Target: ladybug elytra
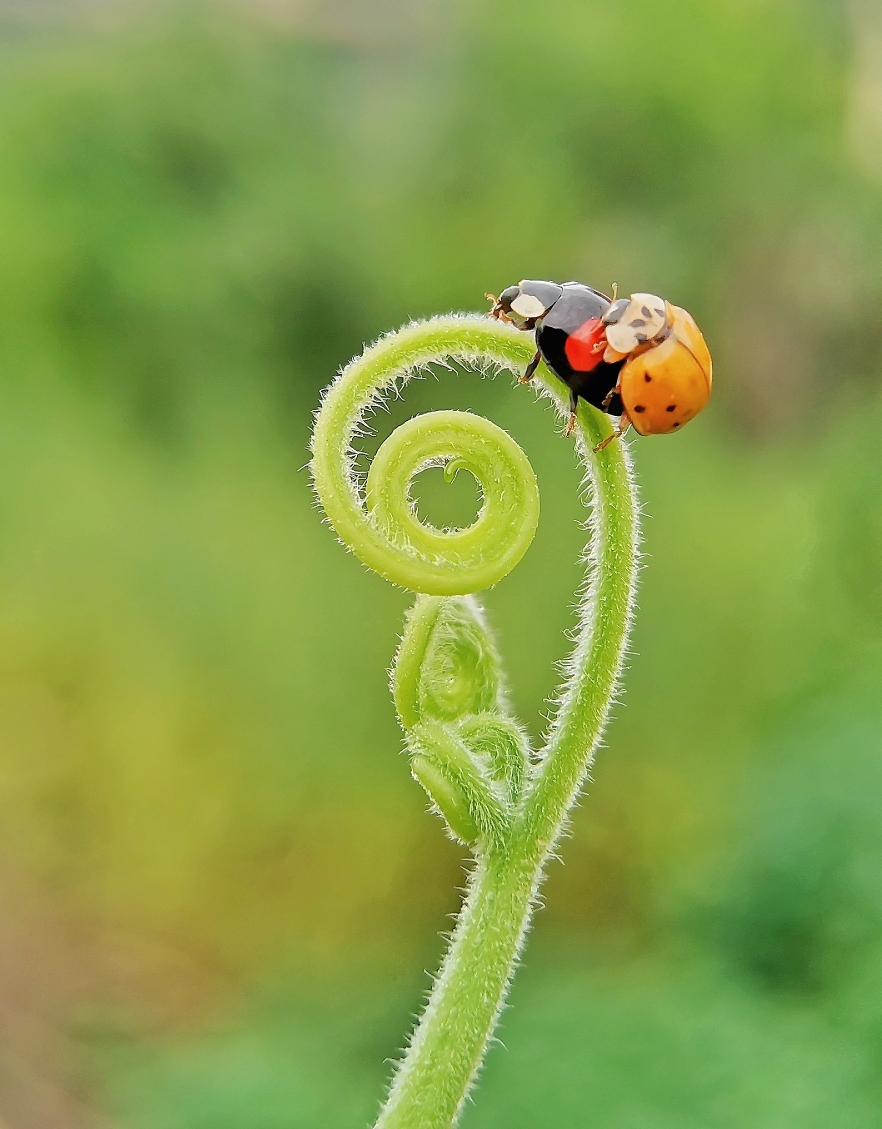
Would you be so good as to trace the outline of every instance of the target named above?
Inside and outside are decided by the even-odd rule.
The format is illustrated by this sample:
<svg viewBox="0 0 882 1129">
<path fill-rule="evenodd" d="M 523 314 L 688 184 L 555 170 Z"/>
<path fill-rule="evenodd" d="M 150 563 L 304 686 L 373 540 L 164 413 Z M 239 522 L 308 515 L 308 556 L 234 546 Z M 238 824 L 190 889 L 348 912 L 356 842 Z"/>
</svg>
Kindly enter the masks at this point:
<svg viewBox="0 0 882 1129">
<path fill-rule="evenodd" d="M 570 389 L 570 417 L 567 436 L 574 430 L 579 397 L 620 420 L 617 431 L 597 447 L 599 451 L 631 426 L 641 435 L 666 434 L 679 429 L 705 407 L 712 387 L 712 362 L 706 343 L 692 316 L 686 311 L 652 294 L 638 293 L 622 299 L 610 298 L 593 288 L 577 282 L 561 284 L 545 281 L 525 280 L 504 290 L 498 298 L 488 295 L 494 304 L 490 315 L 535 334 L 537 350 L 520 382 L 530 381 L 541 359 Z"/>
</svg>

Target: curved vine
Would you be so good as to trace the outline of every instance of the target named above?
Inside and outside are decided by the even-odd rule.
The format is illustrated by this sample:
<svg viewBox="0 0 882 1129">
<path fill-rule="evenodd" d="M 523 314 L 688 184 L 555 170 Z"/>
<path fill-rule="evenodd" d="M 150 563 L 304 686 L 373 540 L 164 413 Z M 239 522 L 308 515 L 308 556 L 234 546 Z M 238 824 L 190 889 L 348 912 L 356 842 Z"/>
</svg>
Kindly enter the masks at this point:
<svg viewBox="0 0 882 1129">
<path fill-rule="evenodd" d="M 369 566 L 394 583 L 414 591 L 439 595 L 464 595 L 493 585 L 515 567 L 529 546 L 538 523 L 539 497 L 534 471 L 522 450 L 504 431 L 486 419 L 463 412 L 436 412 L 417 417 L 396 429 L 376 454 L 363 493 L 355 477 L 352 443 L 366 412 L 394 388 L 434 361 L 448 359 L 510 367 L 520 362 L 522 343 L 497 333 L 477 319 L 440 318 L 410 326 L 381 340 L 352 362 L 327 392 L 316 422 L 313 440 L 313 470 L 316 489 L 324 510 L 341 539 Z M 482 489 L 483 501 L 475 522 L 464 530 L 441 531 L 418 521 L 408 494 L 409 483 L 418 472 L 435 465 L 472 472 Z M 449 335 L 455 329 L 455 345 Z"/>
<path fill-rule="evenodd" d="M 470 846 L 475 860 L 467 894 L 433 991 L 398 1068 L 376 1129 L 447 1129 L 455 1123 L 487 1047 L 526 931 L 545 864 L 588 771 L 616 690 L 632 614 L 637 563 L 637 501 L 627 450 L 621 441 L 592 452 L 612 431 L 608 417 L 583 404 L 577 416 L 576 447 L 584 466 L 590 537 L 585 552 L 587 578 L 580 602 L 577 637 L 545 748 L 533 751 L 504 694 L 500 659 L 474 593 L 499 581 L 518 563 L 532 540 L 538 520 L 539 496 L 530 462 L 511 437 L 486 419 L 461 412 L 430 412 L 398 427 L 379 449 L 364 484 L 356 478 L 353 442 L 370 410 L 391 390 L 431 364 L 457 362 L 484 370 L 523 372 L 533 352 L 531 339 L 500 322 L 472 315 L 453 315 L 414 323 L 377 341 L 342 371 L 323 398 L 314 429 L 312 471 L 319 503 L 342 541 L 365 563 L 391 581 L 418 593 L 393 668 L 392 689 L 411 758 L 411 769 L 453 837 Z M 427 467 L 441 465 L 447 476 L 466 468 L 479 482 L 483 499 L 475 522 L 463 530 L 440 530 L 419 521 L 408 490 L 413 477 Z M 540 365 L 535 382 L 566 417 L 568 400 L 558 380 Z"/>
</svg>

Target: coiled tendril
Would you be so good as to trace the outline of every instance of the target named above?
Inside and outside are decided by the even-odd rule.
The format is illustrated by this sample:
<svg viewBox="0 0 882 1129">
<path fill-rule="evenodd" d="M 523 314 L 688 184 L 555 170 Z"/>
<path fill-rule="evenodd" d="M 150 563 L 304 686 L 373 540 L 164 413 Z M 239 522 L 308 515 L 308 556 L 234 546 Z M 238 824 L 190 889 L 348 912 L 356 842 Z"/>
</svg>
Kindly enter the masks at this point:
<svg viewBox="0 0 882 1129">
<path fill-rule="evenodd" d="M 530 545 L 539 520 L 539 494 L 534 472 L 524 452 L 506 432 L 482 417 L 463 412 L 441 411 L 418 416 L 399 427 L 385 440 L 371 464 L 363 499 L 354 474 L 354 454 L 351 444 L 365 413 L 388 391 L 434 360 L 445 359 L 509 368 L 520 364 L 524 344 L 506 331 L 503 339 L 479 319 L 445 318 L 406 328 L 385 338 L 350 363 L 326 394 L 316 424 L 313 440 L 315 486 L 324 511 L 340 537 L 362 561 L 390 581 L 413 591 L 435 595 L 464 595 L 492 586 L 517 564 Z M 450 531 L 437 529 L 419 520 L 408 490 L 413 477 L 430 466 L 443 466 L 448 476 L 461 469 L 472 473 L 481 488 L 482 502 L 476 520 L 467 528 Z M 441 342 L 451 322 L 458 332 L 456 343 Z"/>
<path fill-rule="evenodd" d="M 584 464 L 590 505 L 587 583 L 580 603 L 577 639 L 545 748 L 535 752 L 511 712 L 503 687 L 500 659 L 474 593 L 497 582 L 517 564 L 533 538 L 540 508 L 535 476 L 525 454 L 505 432 L 483 418 L 460 412 L 434 412 L 412 419 L 394 431 L 374 457 L 363 492 L 355 475 L 353 441 L 367 412 L 394 386 L 433 362 L 456 361 L 482 369 L 524 370 L 534 349 L 528 336 L 486 317 L 450 316 L 413 324 L 381 339 L 348 365 L 326 393 L 314 426 L 312 471 L 319 501 L 337 533 L 362 561 L 393 582 L 420 594 L 408 618 L 393 669 L 392 688 L 414 774 L 455 839 L 468 844 L 477 860 L 450 947 L 378 1121 L 376 1129 L 448 1129 L 455 1122 L 493 1031 L 530 918 L 544 867 L 587 772 L 615 692 L 631 616 L 637 556 L 637 508 L 626 448 L 615 442 L 597 456 L 592 450 L 612 432 L 608 418 L 583 404 L 578 416 L 575 446 Z M 419 471 L 440 464 L 448 476 L 466 468 L 481 485 L 482 503 L 476 520 L 465 529 L 444 532 L 419 521 L 408 489 Z M 565 414 L 567 401 L 559 383 L 540 366 L 535 383 Z"/>
</svg>

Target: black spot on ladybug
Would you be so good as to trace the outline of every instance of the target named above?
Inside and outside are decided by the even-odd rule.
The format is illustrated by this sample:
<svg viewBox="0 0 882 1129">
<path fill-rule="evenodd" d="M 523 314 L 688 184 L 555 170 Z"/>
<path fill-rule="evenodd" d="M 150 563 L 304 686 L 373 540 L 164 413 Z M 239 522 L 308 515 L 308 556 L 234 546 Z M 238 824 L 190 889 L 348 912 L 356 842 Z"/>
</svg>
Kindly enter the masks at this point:
<svg viewBox="0 0 882 1129">
<path fill-rule="evenodd" d="M 680 426 L 680 422 L 674 422 L 673 426 L 674 428 L 678 428 Z"/>
<path fill-rule="evenodd" d="M 664 308 L 656 308 L 655 312 L 658 316 L 663 317 L 665 316 L 666 312 Z"/>
<path fill-rule="evenodd" d="M 636 405 L 634 409 L 634 411 L 638 413 L 642 413 L 646 411 L 645 406 L 641 405 Z"/>
<path fill-rule="evenodd" d="M 672 404 L 666 407 L 666 411 L 668 412 L 672 412 L 676 410 L 676 405 Z"/>
<path fill-rule="evenodd" d="M 635 335 L 638 343 L 645 343 L 648 339 L 647 335 L 639 332 Z"/>
<path fill-rule="evenodd" d="M 647 319 L 651 317 L 651 311 L 647 306 L 643 306 L 641 310 L 643 316 Z"/>
<path fill-rule="evenodd" d="M 642 319 L 634 319 L 629 323 L 632 328 L 641 327 L 645 325 L 646 321 Z"/>
<path fill-rule="evenodd" d="M 652 378 L 650 374 L 646 373 L 644 375 L 644 379 L 647 383 L 651 382 Z"/>
</svg>

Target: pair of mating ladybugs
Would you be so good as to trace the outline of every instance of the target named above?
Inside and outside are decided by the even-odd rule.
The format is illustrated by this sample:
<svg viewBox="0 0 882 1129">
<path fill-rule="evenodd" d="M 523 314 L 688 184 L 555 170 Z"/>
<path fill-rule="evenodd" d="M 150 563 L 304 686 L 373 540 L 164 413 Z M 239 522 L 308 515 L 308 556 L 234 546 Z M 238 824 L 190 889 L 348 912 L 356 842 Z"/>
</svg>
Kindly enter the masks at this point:
<svg viewBox="0 0 882 1129">
<path fill-rule="evenodd" d="M 703 409 L 711 393 L 712 363 L 705 340 L 690 313 L 652 294 L 638 293 L 628 298 L 610 298 L 595 289 L 576 282 L 561 284 L 545 281 L 526 280 L 503 291 L 498 298 L 486 295 L 494 303 L 490 315 L 535 334 L 537 351 L 520 382 L 530 381 L 541 359 L 570 389 L 570 417 L 567 436 L 574 430 L 579 396 L 606 413 L 621 418 L 616 432 L 595 448 L 599 451 L 631 426 L 641 435 L 665 434 L 679 429 Z"/>
</svg>

